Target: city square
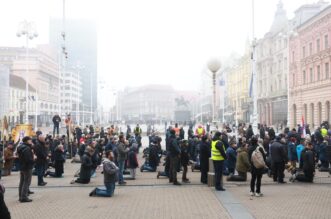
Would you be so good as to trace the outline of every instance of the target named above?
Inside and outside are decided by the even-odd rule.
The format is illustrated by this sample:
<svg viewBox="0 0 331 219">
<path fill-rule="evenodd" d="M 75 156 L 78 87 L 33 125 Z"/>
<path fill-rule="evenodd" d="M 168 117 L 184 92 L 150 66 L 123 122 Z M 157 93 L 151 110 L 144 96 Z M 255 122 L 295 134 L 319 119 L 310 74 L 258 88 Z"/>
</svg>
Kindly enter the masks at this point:
<svg viewBox="0 0 331 219">
<path fill-rule="evenodd" d="M 274 0 L 206 1 L 175 0 L 161 1 L 145 0 L 139 1 L 13 0 L 1 3 L 4 9 L 0 16 L 0 25 L 3 31 L 0 46 L 0 219 L 33 218 L 230 218 L 238 219 L 264 218 L 331 218 L 331 76 L 330 72 L 331 52 L 331 3 L 325 0 Z"/>
</svg>

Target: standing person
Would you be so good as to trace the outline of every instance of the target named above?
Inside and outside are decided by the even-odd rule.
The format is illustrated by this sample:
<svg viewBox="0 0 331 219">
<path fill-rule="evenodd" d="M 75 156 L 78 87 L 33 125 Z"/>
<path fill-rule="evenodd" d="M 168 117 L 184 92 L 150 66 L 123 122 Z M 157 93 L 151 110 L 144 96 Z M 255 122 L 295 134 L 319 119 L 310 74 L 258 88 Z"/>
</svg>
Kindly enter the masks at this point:
<svg viewBox="0 0 331 219">
<path fill-rule="evenodd" d="M 124 181 L 123 174 L 125 162 L 127 159 L 127 155 L 129 151 L 129 147 L 128 149 L 125 143 L 125 140 L 124 135 L 119 135 L 119 140 L 117 148 L 118 152 L 117 163 L 118 161 L 119 169 L 119 185 L 124 185 L 127 183 Z"/>
<path fill-rule="evenodd" d="M 200 178 L 201 183 L 206 184 L 207 184 L 208 173 L 209 169 L 209 159 L 211 155 L 211 152 L 210 147 L 211 149 L 210 143 L 208 140 L 208 139 L 207 135 L 203 135 L 201 139 L 200 146 L 200 162 L 201 180 Z"/>
<path fill-rule="evenodd" d="M 249 125 L 248 129 L 246 131 L 246 136 L 245 136 L 248 141 L 251 137 L 252 139 L 252 137 L 254 134 L 253 130 L 251 125 Z"/>
<path fill-rule="evenodd" d="M 106 158 L 102 161 L 103 167 L 104 181 L 105 189 L 103 188 L 95 188 L 89 195 L 89 196 L 93 196 L 112 197 L 113 196 L 115 189 L 115 183 L 117 180 L 117 174 L 119 170 L 119 169 L 113 161 L 113 155 L 112 151 L 106 151 L 105 154 Z"/>
<path fill-rule="evenodd" d="M 128 153 L 127 168 L 128 168 L 130 172 L 130 176 L 127 178 L 125 179 L 130 179 L 134 180 L 136 175 L 136 168 L 140 167 L 139 166 L 138 160 L 137 157 L 137 152 L 136 152 L 138 148 L 136 143 L 133 143 L 131 147 L 130 146 L 130 151 Z"/>
<path fill-rule="evenodd" d="M 15 158 L 16 158 L 13 153 L 13 143 L 9 142 L 5 150 L 4 151 L 4 161 L 5 161 L 4 165 L 3 176 L 6 176 L 11 175 L 11 172 Z"/>
<path fill-rule="evenodd" d="M 1 183 L 0 185 L 0 218 L 3 219 L 10 219 L 11 217 L 10 213 L 7 206 L 6 205 L 4 198 L 5 189 L 3 185 Z"/>
<path fill-rule="evenodd" d="M 296 168 L 296 163 L 298 160 L 297 156 L 296 143 L 296 138 L 292 137 L 291 137 L 289 142 L 287 146 L 288 158 L 288 159 L 293 167 Z"/>
<path fill-rule="evenodd" d="M 169 145 L 169 153 L 170 159 L 169 178 L 169 183 L 173 183 L 175 185 L 181 185 L 177 180 L 177 171 L 179 164 L 180 155 L 181 151 L 176 137 L 176 131 L 173 129 L 170 130 Z"/>
<path fill-rule="evenodd" d="M 22 202 L 30 202 L 33 200 L 28 198 L 29 193 L 30 194 L 34 194 L 29 189 L 29 187 L 31 183 L 32 174 L 32 170 L 34 162 L 34 156 L 31 148 L 32 146 L 32 139 L 27 136 L 22 139 L 23 143 L 18 147 L 17 152 L 19 158 L 20 168 L 20 172 L 19 193 L 19 201 Z"/>
<path fill-rule="evenodd" d="M 126 137 L 127 141 L 130 137 L 132 132 L 131 129 L 130 125 L 127 125 Z"/>
<path fill-rule="evenodd" d="M 211 157 L 213 161 L 215 172 L 215 189 L 218 191 L 225 191 L 225 189 L 223 187 L 223 181 L 222 176 L 223 178 L 223 172 L 224 160 L 227 159 L 223 142 L 221 140 L 221 132 L 217 131 L 214 135 L 211 145 Z"/>
<path fill-rule="evenodd" d="M 184 183 L 190 183 L 189 179 L 187 177 L 187 173 L 189 161 L 188 144 L 187 140 L 182 140 L 180 144 L 181 146 L 181 151 L 180 162 L 183 168 L 182 181 Z"/>
<path fill-rule="evenodd" d="M 261 192 L 261 181 L 265 165 L 266 159 L 266 154 L 262 146 L 259 146 L 257 137 L 253 136 L 252 136 L 251 140 L 251 144 L 248 150 L 249 160 L 251 164 L 251 172 L 252 176 L 250 184 L 250 195 L 253 196 L 260 197 L 264 195 Z M 252 157 L 256 157 L 258 159 L 259 163 L 264 163 L 264 166 L 257 166 L 255 162 L 254 163 Z M 256 185 L 256 189 L 255 191 L 255 187 Z"/>
<path fill-rule="evenodd" d="M 48 183 L 43 181 L 45 180 L 43 179 L 45 172 L 46 165 L 48 164 L 47 162 L 48 154 L 48 150 L 46 147 L 45 141 L 45 137 L 41 135 L 38 138 L 37 143 L 34 149 L 36 157 L 37 157 L 36 162 L 36 166 L 35 166 L 38 178 L 38 186 L 44 186 Z"/>
<path fill-rule="evenodd" d="M 59 127 L 61 120 L 60 116 L 57 114 L 55 115 L 54 115 L 52 119 L 54 127 L 53 128 L 53 136 L 55 136 L 55 132 L 56 130 L 56 134 L 59 135 Z"/>
<path fill-rule="evenodd" d="M 284 146 L 281 142 L 281 137 L 279 136 L 277 136 L 275 141 L 270 145 L 270 153 L 272 165 L 273 174 L 273 178 L 274 182 L 282 183 L 286 183 L 284 180 L 284 175 L 285 165 L 287 161 L 287 156 L 286 151 Z"/>
</svg>

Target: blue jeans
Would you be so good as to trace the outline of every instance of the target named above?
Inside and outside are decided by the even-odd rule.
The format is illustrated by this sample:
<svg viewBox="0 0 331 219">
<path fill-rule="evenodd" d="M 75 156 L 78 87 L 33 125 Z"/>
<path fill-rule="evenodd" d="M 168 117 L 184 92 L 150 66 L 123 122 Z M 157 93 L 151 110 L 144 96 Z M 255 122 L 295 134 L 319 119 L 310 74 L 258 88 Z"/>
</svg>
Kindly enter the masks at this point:
<svg viewBox="0 0 331 219">
<path fill-rule="evenodd" d="M 45 165 L 43 164 L 39 165 L 41 164 L 39 164 L 35 166 L 36 171 L 38 178 L 38 185 L 39 185 L 44 182 L 43 178 L 45 173 Z"/>
<path fill-rule="evenodd" d="M 119 183 L 121 183 L 125 180 L 123 178 L 123 174 L 124 168 L 125 160 L 118 160 L 119 170 Z"/>
<path fill-rule="evenodd" d="M 111 183 L 105 183 L 105 187 L 103 188 L 96 188 L 96 195 L 98 196 L 109 197 L 113 196 L 115 188 L 115 182 Z"/>
</svg>

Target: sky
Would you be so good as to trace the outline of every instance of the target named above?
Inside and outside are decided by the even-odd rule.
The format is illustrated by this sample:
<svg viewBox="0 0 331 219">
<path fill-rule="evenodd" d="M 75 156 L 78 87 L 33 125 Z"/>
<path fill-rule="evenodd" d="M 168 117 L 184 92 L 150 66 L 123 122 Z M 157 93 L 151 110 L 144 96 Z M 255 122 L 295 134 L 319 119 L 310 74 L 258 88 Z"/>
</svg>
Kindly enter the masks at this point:
<svg viewBox="0 0 331 219">
<path fill-rule="evenodd" d="M 201 73 L 209 60 L 215 58 L 223 60 L 232 53 L 243 54 L 246 41 L 252 39 L 252 0 L 246 0 L 111 0 L 66 0 L 66 17 L 75 19 L 88 18 L 97 22 L 98 36 L 98 81 L 105 80 L 108 87 L 118 90 L 130 86 L 138 86 L 151 83 L 164 84 L 171 84 L 175 89 L 184 90 L 198 90 Z M 24 39 L 16 37 L 16 33 L 19 22 L 23 20 L 34 21 L 38 29 L 39 37 L 33 40 L 32 45 L 48 43 L 49 23 L 49 17 L 62 17 L 62 0 L 9 0 L 1 2 L 0 13 L 0 25 L 1 29 L 0 46 L 24 46 Z M 279 0 L 255 0 L 255 37 L 260 38 L 269 30 Z M 310 0 L 282 0 L 289 18 L 293 18 L 293 12 L 302 4 L 318 2 Z"/>
</svg>

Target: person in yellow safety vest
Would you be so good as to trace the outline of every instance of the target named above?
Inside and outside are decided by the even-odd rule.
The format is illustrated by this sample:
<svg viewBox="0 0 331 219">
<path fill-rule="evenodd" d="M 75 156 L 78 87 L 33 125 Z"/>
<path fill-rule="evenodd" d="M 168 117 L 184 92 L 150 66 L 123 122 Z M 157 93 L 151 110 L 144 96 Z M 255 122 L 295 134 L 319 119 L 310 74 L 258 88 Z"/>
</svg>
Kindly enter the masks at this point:
<svg viewBox="0 0 331 219">
<path fill-rule="evenodd" d="M 322 126 L 321 130 L 321 134 L 323 138 L 326 136 L 327 136 L 328 132 L 326 128 L 323 126 Z"/>
<path fill-rule="evenodd" d="M 205 135 L 205 129 L 201 126 L 203 125 L 199 125 L 197 129 L 196 130 L 196 135 L 199 137 L 203 137 L 201 136 Z"/>
<path fill-rule="evenodd" d="M 211 143 L 211 159 L 213 160 L 215 175 L 215 189 L 218 191 L 225 191 L 224 187 L 223 186 L 223 179 L 222 181 L 223 173 L 223 169 L 224 161 L 228 158 L 226 157 L 225 148 L 223 143 L 221 140 L 221 132 L 217 131 L 214 135 L 214 136 Z"/>
</svg>

